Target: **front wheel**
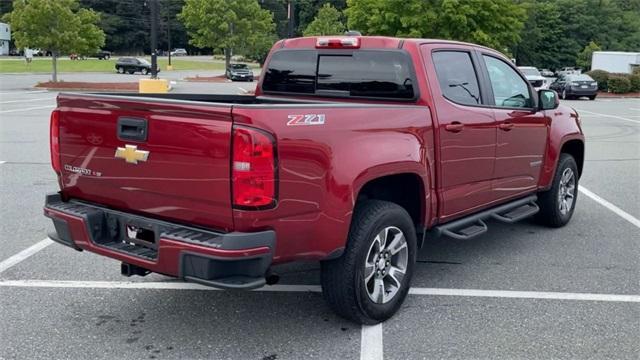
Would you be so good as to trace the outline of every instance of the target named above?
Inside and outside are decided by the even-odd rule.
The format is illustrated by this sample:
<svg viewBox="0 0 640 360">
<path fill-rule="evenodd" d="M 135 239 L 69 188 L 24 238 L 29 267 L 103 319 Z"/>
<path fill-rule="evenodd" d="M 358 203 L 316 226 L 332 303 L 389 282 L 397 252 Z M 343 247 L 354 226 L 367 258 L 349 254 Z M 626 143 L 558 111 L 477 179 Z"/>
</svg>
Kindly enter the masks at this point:
<svg viewBox="0 0 640 360">
<path fill-rule="evenodd" d="M 386 320 L 395 314 L 402 304 L 409 290 L 415 264 L 417 243 L 415 229 L 411 218 L 405 209 L 391 202 L 372 200 L 359 203 L 355 210 L 345 252 L 339 259 L 321 262 L 321 279 L 323 295 L 329 306 L 339 315 L 360 324 L 375 324 Z"/>
<path fill-rule="evenodd" d="M 119 67 L 118 66 L 117 71 L 119 74 L 124 74 L 125 72 L 125 71 L 123 67 Z"/>
<path fill-rule="evenodd" d="M 593 96 L 588 96 L 589 100 L 595 100 L 596 99 L 596 95 L 591 95 Z"/>
<path fill-rule="evenodd" d="M 575 159 L 570 154 L 562 153 L 558 162 L 551 189 L 539 194 L 537 203 L 541 209 L 535 218 L 542 224 L 552 227 L 561 227 L 567 224 L 571 218 L 575 208 L 578 192 L 578 187 L 579 175 Z"/>
<path fill-rule="evenodd" d="M 143 68 L 141 71 L 141 72 L 143 75 L 147 75 L 149 72 L 150 71 L 146 68 Z"/>
<path fill-rule="evenodd" d="M 564 88 L 561 94 L 561 98 L 564 100 L 567 100 L 568 98 L 568 96 L 566 92 L 566 88 L 565 90 Z"/>
</svg>

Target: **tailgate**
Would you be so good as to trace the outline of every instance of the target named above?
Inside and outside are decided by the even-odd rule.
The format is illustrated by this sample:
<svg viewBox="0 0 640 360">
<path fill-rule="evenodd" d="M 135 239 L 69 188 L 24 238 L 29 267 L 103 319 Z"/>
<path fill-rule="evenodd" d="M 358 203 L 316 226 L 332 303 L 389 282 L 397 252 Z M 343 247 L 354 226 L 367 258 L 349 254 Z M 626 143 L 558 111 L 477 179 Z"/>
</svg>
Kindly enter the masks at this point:
<svg viewBox="0 0 640 360">
<path fill-rule="evenodd" d="M 230 105 L 211 105 L 192 102 L 100 95 L 61 94 L 57 99 L 60 112 L 60 145 L 63 193 L 69 197 L 93 202 L 124 211 L 138 213 L 168 220 L 230 231 L 233 227 L 230 188 L 230 147 L 232 122 Z"/>
</svg>

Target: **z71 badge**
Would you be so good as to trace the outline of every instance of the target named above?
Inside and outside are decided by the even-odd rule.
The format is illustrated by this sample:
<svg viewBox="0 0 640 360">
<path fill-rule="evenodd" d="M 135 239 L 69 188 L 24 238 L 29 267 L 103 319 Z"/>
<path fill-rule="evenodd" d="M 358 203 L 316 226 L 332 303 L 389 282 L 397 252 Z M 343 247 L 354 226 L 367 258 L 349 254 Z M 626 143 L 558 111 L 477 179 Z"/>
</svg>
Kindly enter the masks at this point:
<svg viewBox="0 0 640 360">
<path fill-rule="evenodd" d="M 301 114 L 299 115 L 288 115 L 289 120 L 287 123 L 288 126 L 307 125 L 323 125 L 325 122 L 325 114 Z"/>
</svg>

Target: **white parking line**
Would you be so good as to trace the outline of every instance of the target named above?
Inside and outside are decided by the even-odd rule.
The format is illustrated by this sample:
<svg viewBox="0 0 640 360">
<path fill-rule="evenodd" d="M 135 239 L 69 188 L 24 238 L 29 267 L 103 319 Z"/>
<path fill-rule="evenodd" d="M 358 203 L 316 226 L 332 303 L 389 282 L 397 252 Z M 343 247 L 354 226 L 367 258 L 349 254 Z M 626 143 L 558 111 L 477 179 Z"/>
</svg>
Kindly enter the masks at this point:
<svg viewBox="0 0 640 360">
<path fill-rule="evenodd" d="M 612 115 L 598 113 L 585 110 L 577 109 L 578 113 L 585 113 L 589 114 L 596 115 L 603 117 L 613 118 L 626 121 L 635 123 L 640 124 L 640 120 L 635 120 L 623 117 Z"/>
<path fill-rule="evenodd" d="M 45 248 L 54 242 L 48 238 L 45 238 L 37 243 L 6 259 L 0 263 L 0 274 L 15 265 L 21 262 L 29 257 Z"/>
<path fill-rule="evenodd" d="M 621 302 L 640 302 L 640 295 L 597 294 L 591 293 L 576 293 L 554 292 L 520 291 L 487 290 L 469 289 L 457 289 L 435 288 L 411 288 L 409 293 L 413 295 L 457 296 L 468 297 L 484 297 L 507 298 L 532 299 L 563 300 L 586 301 Z"/>
<path fill-rule="evenodd" d="M 6 101 L 0 102 L 0 105 L 3 104 L 17 103 L 28 102 L 32 102 L 46 100 L 53 100 L 56 98 L 54 97 L 47 97 L 45 98 L 38 98 L 23 100 L 18 100 Z"/>
<path fill-rule="evenodd" d="M 4 92 L 0 92 L 0 95 L 19 94 L 35 94 L 48 92 L 48 90 L 36 90 L 34 91 L 22 91 Z"/>
<path fill-rule="evenodd" d="M 360 360 L 383 360 L 383 338 L 382 323 L 370 326 L 368 325 L 363 325 L 361 331 L 361 343 Z"/>
<path fill-rule="evenodd" d="M 586 301 L 621 302 L 640 302 L 640 295 L 606 294 L 590 293 L 548 292 L 528 291 L 494 290 L 462 289 L 446 288 L 418 288 L 414 287 L 410 289 L 409 294 L 423 296 L 448 296 L 471 297 L 509 298 L 532 299 L 561 300 Z M 0 287 L 52 288 L 81 288 L 104 289 L 140 289 L 217 291 L 218 289 L 198 284 L 178 281 L 154 282 L 108 281 L 85 281 L 63 280 L 0 280 Z M 321 292 L 321 287 L 317 285 L 270 285 L 253 291 L 262 292 Z"/>
<path fill-rule="evenodd" d="M 592 192 L 583 186 L 581 184 L 579 187 L 579 191 L 608 209 L 637 227 L 640 228 L 640 220 L 636 218 L 628 213 Z"/>
<path fill-rule="evenodd" d="M 10 110 L 1 110 L 0 113 L 7 113 L 25 111 L 35 110 L 39 109 L 52 108 L 56 106 L 57 105 L 54 104 L 50 105 L 37 107 L 27 108 L 14 109 Z"/>
</svg>

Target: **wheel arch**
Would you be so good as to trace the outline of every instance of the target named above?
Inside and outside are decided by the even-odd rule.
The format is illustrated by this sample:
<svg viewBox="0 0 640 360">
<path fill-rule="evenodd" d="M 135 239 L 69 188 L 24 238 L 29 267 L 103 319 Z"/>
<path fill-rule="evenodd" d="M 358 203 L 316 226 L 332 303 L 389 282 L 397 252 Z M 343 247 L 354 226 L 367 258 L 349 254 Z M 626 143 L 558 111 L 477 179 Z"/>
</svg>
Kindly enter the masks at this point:
<svg viewBox="0 0 640 360">
<path fill-rule="evenodd" d="M 565 153 L 571 155 L 575 159 L 578 169 L 578 178 L 582 175 L 584 160 L 584 141 L 577 139 L 567 140 L 562 146 L 561 149 L 560 154 Z"/>
</svg>

